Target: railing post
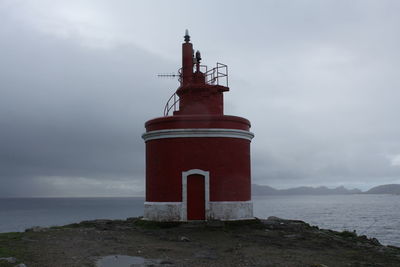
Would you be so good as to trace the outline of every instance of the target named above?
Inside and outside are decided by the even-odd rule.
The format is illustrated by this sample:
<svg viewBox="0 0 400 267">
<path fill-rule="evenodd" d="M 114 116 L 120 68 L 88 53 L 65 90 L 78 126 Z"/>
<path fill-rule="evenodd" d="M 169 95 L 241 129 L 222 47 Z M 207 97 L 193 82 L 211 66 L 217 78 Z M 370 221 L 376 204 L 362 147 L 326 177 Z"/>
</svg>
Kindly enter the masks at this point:
<svg viewBox="0 0 400 267">
<path fill-rule="evenodd" d="M 229 66 L 225 65 L 226 73 L 226 86 L 229 87 L 228 80 L 228 67 Z"/>
<path fill-rule="evenodd" d="M 174 94 L 174 111 L 176 111 L 176 94 Z"/>
</svg>

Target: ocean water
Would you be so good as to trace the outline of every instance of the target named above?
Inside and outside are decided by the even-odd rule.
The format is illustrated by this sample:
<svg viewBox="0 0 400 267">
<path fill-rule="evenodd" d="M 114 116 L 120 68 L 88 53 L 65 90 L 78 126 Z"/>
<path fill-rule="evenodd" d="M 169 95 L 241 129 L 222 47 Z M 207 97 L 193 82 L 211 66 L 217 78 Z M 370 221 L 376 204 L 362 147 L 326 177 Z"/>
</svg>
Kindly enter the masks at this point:
<svg viewBox="0 0 400 267">
<path fill-rule="evenodd" d="M 274 216 L 289 219 L 295 219 L 302 220 L 312 225 L 316 225 L 322 228 L 340 231 L 345 230 L 351 231 L 355 230 L 359 235 L 364 235 L 377 238 L 382 244 L 400 246 L 400 195 L 372 195 L 357 194 L 353 195 L 310 196 L 273 196 L 254 198 L 254 215 L 260 218 L 265 218 L 269 216 Z"/>
<path fill-rule="evenodd" d="M 331 195 L 329 196 L 269 196 L 253 198 L 254 206 L 254 216 L 261 218 L 266 218 L 270 216 L 275 216 L 288 219 L 296 219 L 305 221 L 313 225 L 317 225 L 321 228 L 337 230 L 354 230 L 358 233 L 377 238 L 381 243 L 400 246 L 400 195 Z M 143 197 L 131 197 L 129 198 L 0 198 L 0 232 L 21 231 L 33 226 L 54 226 L 94 219 L 124 219 L 128 217 L 143 216 Z"/>
<path fill-rule="evenodd" d="M 143 216 L 143 204 L 144 198 L 140 197 L 128 197 L 126 198 L 0 198 L 0 232 L 23 231 L 27 228 L 34 226 L 42 226 L 44 227 L 62 225 L 78 222 L 83 220 L 102 219 L 124 219 L 130 217 L 134 217 Z"/>
</svg>

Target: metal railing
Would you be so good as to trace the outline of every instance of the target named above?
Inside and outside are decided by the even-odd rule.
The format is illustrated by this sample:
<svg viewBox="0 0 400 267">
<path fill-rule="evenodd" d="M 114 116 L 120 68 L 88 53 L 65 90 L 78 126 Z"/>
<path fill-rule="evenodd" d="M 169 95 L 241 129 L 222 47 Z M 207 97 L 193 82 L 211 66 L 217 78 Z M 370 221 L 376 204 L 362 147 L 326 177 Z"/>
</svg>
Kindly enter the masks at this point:
<svg viewBox="0 0 400 267">
<path fill-rule="evenodd" d="M 205 68 L 205 72 L 204 72 L 206 80 L 206 83 L 212 85 L 219 85 L 228 87 L 228 66 L 224 64 L 220 63 L 217 63 L 216 67 L 212 69 L 208 70 L 207 71 L 207 66 L 203 65 L 200 67 Z M 175 92 L 168 100 L 164 108 L 164 116 L 168 116 L 171 110 L 176 111 L 178 110 L 179 97 Z M 179 82 L 182 82 L 182 69 L 179 69 L 178 72 L 179 78 Z"/>
<path fill-rule="evenodd" d="M 173 111 L 177 111 L 177 104 L 178 104 L 180 99 L 179 98 L 175 92 L 168 100 L 164 108 L 164 116 L 168 116 L 170 111 L 173 110 Z"/>
<path fill-rule="evenodd" d="M 220 85 L 228 87 L 228 66 L 224 64 L 220 63 L 217 63 L 217 65 L 215 68 L 208 70 L 210 71 L 205 72 L 206 80 L 207 83 L 213 85 Z"/>
</svg>

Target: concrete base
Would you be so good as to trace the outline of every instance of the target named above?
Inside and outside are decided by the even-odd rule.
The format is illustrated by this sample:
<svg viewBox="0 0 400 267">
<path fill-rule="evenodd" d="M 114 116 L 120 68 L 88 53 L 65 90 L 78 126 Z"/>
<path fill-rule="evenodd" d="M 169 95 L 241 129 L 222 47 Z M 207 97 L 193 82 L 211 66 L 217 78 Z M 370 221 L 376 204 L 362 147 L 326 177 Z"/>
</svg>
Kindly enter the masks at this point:
<svg viewBox="0 0 400 267">
<path fill-rule="evenodd" d="M 253 219 L 253 205 L 252 201 L 232 201 L 214 202 L 210 201 L 208 207 L 210 207 L 206 211 L 206 216 L 207 220 L 240 220 Z M 186 221 L 186 210 L 183 209 L 187 206 L 182 204 L 182 202 L 145 202 L 144 207 L 144 219 L 158 221 Z"/>
<path fill-rule="evenodd" d="M 144 217 L 142 218 L 155 221 L 181 221 L 181 215 L 182 203 L 180 202 L 145 202 L 144 207 Z"/>
<path fill-rule="evenodd" d="M 207 218 L 221 220 L 234 220 L 253 219 L 253 205 L 252 201 L 244 201 L 242 202 L 210 202 L 210 209 Z"/>
</svg>

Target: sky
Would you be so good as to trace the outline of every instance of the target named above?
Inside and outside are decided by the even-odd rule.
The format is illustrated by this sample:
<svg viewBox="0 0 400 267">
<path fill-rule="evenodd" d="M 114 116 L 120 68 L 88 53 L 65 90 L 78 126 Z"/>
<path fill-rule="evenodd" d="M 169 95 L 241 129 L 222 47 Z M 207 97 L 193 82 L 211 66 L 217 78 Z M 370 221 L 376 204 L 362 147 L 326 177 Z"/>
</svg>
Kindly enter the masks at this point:
<svg viewBox="0 0 400 267">
<path fill-rule="evenodd" d="M 157 78 L 158 73 L 176 73 L 181 61 L 181 46 L 185 29 L 189 29 L 194 48 L 202 52 L 203 63 L 213 67 L 217 61 L 229 65 L 229 92 L 225 93 L 225 114 L 241 116 L 250 119 L 255 137 L 251 143 L 252 183 L 272 186 L 279 189 L 300 186 L 320 186 L 368 189 L 379 184 L 400 183 L 400 75 L 400 2 L 386 0 L 208 1 L 57 0 L 0 0 L 0 197 L 111 196 L 136 196 L 144 194 L 144 143 L 141 137 L 145 121 L 162 116 L 165 103 L 179 85 L 177 79 Z"/>
</svg>

